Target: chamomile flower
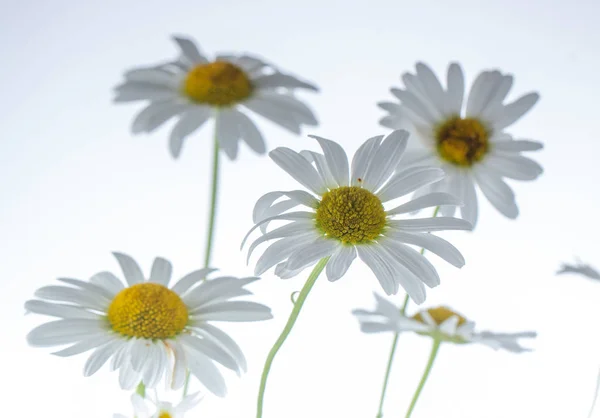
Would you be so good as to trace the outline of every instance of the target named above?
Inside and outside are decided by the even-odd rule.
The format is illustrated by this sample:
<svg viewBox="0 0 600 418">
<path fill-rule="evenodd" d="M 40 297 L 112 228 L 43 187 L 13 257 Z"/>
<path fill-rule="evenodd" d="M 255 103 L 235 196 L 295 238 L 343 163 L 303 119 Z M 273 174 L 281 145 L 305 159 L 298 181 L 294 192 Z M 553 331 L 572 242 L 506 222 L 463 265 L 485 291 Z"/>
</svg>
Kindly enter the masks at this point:
<svg viewBox="0 0 600 418">
<path fill-rule="evenodd" d="M 373 272 L 387 294 L 396 294 L 401 285 L 416 303 L 422 303 L 426 297 L 424 284 L 432 288 L 440 283 L 439 276 L 431 263 L 410 245 L 423 247 L 460 269 L 464 264 L 464 258 L 454 246 L 429 232 L 448 230 L 469 230 L 472 226 L 464 220 L 446 217 L 414 219 L 396 219 L 396 216 L 424 208 L 450 204 L 461 204 L 454 196 L 443 193 L 431 193 L 387 210 L 383 205 L 444 177 L 443 170 L 433 167 L 418 167 L 394 173 L 407 146 L 408 132 L 399 130 L 392 133 L 384 140 L 382 136 L 372 137 L 357 150 L 350 168 L 346 154 L 340 145 L 332 141 L 315 136 L 324 154 L 308 151 L 299 153 L 287 148 L 278 148 L 270 152 L 271 159 L 312 193 L 298 190 L 286 192 L 279 191 L 268 193 L 259 199 L 254 210 L 255 225 L 244 240 L 258 227 L 264 234 L 254 241 L 248 250 L 248 258 L 260 243 L 278 239 L 264 251 L 256 263 L 255 274 L 261 274 L 275 265 L 275 274 L 282 278 L 293 277 L 322 258 L 330 257 L 326 267 L 326 275 L 330 281 L 338 280 L 344 275 L 357 255 Z M 293 221 L 267 233 L 267 227 L 270 222 L 280 220 Z M 287 212 L 300 205 L 304 207 L 302 211 Z"/>
<path fill-rule="evenodd" d="M 463 201 L 461 216 L 475 226 L 478 216 L 477 185 L 487 200 L 503 215 L 512 219 L 516 218 L 519 212 L 513 191 L 503 178 L 526 181 L 535 179 L 544 171 L 540 165 L 522 154 L 527 151 L 535 151 L 543 148 L 541 143 L 529 140 L 516 140 L 504 130 L 514 123 L 532 108 L 539 98 L 538 93 L 529 93 L 508 104 L 504 103 L 513 82 L 513 77 L 497 71 L 484 71 L 475 79 L 467 98 L 463 100 L 465 85 L 463 71 L 458 64 L 452 63 L 448 69 L 446 90 L 431 69 L 423 63 L 417 63 L 416 74 L 406 73 L 402 76 L 405 89 L 392 88 L 391 92 L 401 103 L 383 102 L 378 105 L 390 113 L 379 122 L 384 126 L 394 129 L 402 127 L 408 129 L 416 138 L 403 163 L 407 165 L 435 165 L 443 168 L 447 175 L 444 179 L 421 190 L 421 194 L 438 191 L 449 192 Z M 453 206 L 442 206 L 441 213 L 446 216 L 452 216 L 457 208 Z"/>
<path fill-rule="evenodd" d="M 134 412 L 133 417 L 136 418 L 184 418 L 185 414 L 200 402 L 202 398 L 199 393 L 192 394 L 187 396 L 179 403 L 175 406 L 168 402 L 162 402 L 157 399 L 148 400 L 143 398 L 136 393 L 131 396 L 131 401 L 133 405 Z M 118 414 L 114 414 L 113 418 L 128 418 L 126 415 Z"/>
<path fill-rule="evenodd" d="M 211 119 L 215 119 L 216 137 L 221 148 L 232 161 L 237 157 L 239 140 L 244 140 L 251 149 L 258 153 L 265 153 L 266 148 L 263 136 L 245 111 L 253 112 L 296 134 L 300 134 L 302 125 L 316 126 L 317 121 L 312 111 L 292 93 L 297 89 L 318 90 L 316 86 L 281 71 L 272 65 L 256 57 L 248 55 L 218 55 L 212 61 L 199 50 L 193 41 L 187 38 L 175 36 L 174 40 L 180 50 L 180 55 L 175 61 L 144 67 L 133 68 L 124 74 L 125 81 L 116 87 L 115 102 L 147 101 L 147 105 L 135 118 L 132 125 L 132 133 L 150 133 L 173 117 L 178 119 L 171 131 L 169 143 L 170 152 L 175 159 L 179 156 L 185 139 Z"/>
<path fill-rule="evenodd" d="M 505 333 L 481 332 L 475 332 L 475 323 L 467 319 L 449 308 L 442 306 L 423 310 L 410 317 L 403 315 L 400 309 L 390 302 L 375 293 L 377 304 L 375 311 L 370 311 L 359 309 L 352 311 L 359 321 L 361 330 L 366 333 L 394 332 L 406 332 L 410 331 L 425 335 L 441 341 L 462 344 L 476 343 L 485 345 L 494 349 L 503 349 L 515 353 L 530 351 L 530 349 L 523 347 L 518 343 L 521 338 L 536 338 L 536 332 Z"/>
<path fill-rule="evenodd" d="M 111 370 L 119 369 L 120 388 L 131 390 L 141 381 L 151 389 L 165 376 L 173 390 L 183 386 L 187 369 L 208 389 L 219 397 L 226 394 L 225 381 L 215 362 L 240 374 L 246 370 L 246 361 L 240 348 L 232 338 L 210 323 L 216 321 L 250 322 L 271 319 L 271 312 L 267 306 L 253 302 L 231 299 L 253 294 L 244 287 L 259 278 L 253 277 L 239 279 L 234 277 L 205 278 L 215 269 L 201 269 L 190 273 L 170 287 L 172 265 L 168 260 L 158 257 L 154 261 L 149 278 L 146 280 L 137 262 L 125 254 L 114 253 L 124 275 L 126 286 L 111 272 L 101 272 L 91 277 L 89 281 L 65 278 L 58 279 L 66 285 L 44 286 L 34 293 L 40 299 L 27 301 L 25 311 L 60 318 L 34 328 L 26 337 L 30 345 L 40 347 L 69 346 L 53 354 L 65 357 L 93 350 L 84 367 L 84 376 L 92 376 L 111 358 Z"/>
</svg>

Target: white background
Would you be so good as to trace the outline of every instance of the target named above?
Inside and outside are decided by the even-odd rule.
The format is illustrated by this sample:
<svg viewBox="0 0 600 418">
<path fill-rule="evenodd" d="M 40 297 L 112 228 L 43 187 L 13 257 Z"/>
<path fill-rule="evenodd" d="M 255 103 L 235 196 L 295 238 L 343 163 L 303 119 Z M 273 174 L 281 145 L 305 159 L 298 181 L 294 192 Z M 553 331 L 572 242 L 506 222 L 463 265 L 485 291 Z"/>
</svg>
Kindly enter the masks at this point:
<svg viewBox="0 0 600 418">
<path fill-rule="evenodd" d="M 442 74 L 451 60 L 460 60 L 470 81 L 481 69 L 498 68 L 517 76 L 511 98 L 535 89 L 542 95 L 539 104 L 509 131 L 520 137 L 542 140 L 547 148 L 533 155 L 547 170 L 536 183 L 514 183 L 521 214 L 517 221 L 506 220 L 484 202 L 476 232 L 444 234 L 464 253 L 468 264 L 460 271 L 435 259 L 443 284 L 429 293 L 426 305 L 446 303 L 478 323 L 478 328 L 499 331 L 538 330 L 534 353 L 519 355 L 494 351 L 482 346 L 443 346 L 413 418 L 586 417 L 600 364 L 599 309 L 600 284 L 577 276 L 554 276 L 560 263 L 577 255 L 598 266 L 598 191 L 600 143 L 598 132 L 599 3 L 590 1 L 454 1 L 284 2 L 280 0 L 232 1 L 3 1 L 0 16 L 0 117 L 2 138 L 0 142 L 0 232 L 2 247 L 0 307 L 2 370 L 0 381 L 3 416 L 110 417 L 113 412 L 131 413 L 127 393 L 118 390 L 117 375 L 104 368 L 89 379 L 81 374 L 86 355 L 64 359 L 26 345 L 25 334 L 44 318 L 24 315 L 23 304 L 35 290 L 59 277 L 87 278 L 102 269 L 120 273 L 110 251 L 129 252 L 147 271 L 156 254 L 172 259 L 177 278 L 202 265 L 204 247 L 210 152 L 211 125 L 191 137 L 177 162 L 167 152 L 168 127 L 148 137 L 131 137 L 130 122 L 140 105 L 111 105 L 112 90 L 126 68 L 176 57 L 170 34 L 192 35 L 206 52 L 247 51 L 264 56 L 283 68 L 320 85 L 321 94 L 302 94 L 318 114 L 322 126 L 306 131 L 339 141 L 351 155 L 365 138 L 388 131 L 376 123 L 383 114 L 374 103 L 392 98 L 388 89 L 420 59 Z M 265 418 L 345 417 L 374 418 L 391 335 L 361 336 L 350 309 L 373 307 L 372 290 L 380 290 L 371 272 L 357 262 L 346 277 L 334 284 L 320 279 L 309 299 L 293 333 L 274 364 L 266 397 Z M 251 275 L 238 245 L 251 223 L 251 210 L 257 198 L 268 191 L 299 188 L 266 157 L 256 156 L 245 146 L 236 162 L 224 161 L 214 262 L 225 274 Z M 251 370 L 241 379 L 228 373 L 229 396 L 221 400 L 209 394 L 190 416 L 218 418 L 253 417 L 259 376 L 267 352 L 290 312 L 289 293 L 300 288 L 307 273 L 285 283 L 269 273 L 253 287 L 258 299 L 272 306 L 276 318 L 267 323 L 225 326 L 245 349 Z M 401 337 L 386 406 L 386 417 L 403 417 L 429 353 L 429 341 L 416 336 Z M 317 149 L 310 138 L 294 136 L 260 120 L 270 150 L 276 146 Z"/>
</svg>

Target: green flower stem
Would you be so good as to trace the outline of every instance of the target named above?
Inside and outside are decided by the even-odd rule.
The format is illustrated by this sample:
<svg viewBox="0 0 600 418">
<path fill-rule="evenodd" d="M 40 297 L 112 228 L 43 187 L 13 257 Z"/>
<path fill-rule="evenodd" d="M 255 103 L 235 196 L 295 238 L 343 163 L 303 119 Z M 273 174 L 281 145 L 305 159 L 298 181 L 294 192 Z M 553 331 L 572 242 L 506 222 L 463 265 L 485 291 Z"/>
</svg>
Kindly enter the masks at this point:
<svg viewBox="0 0 600 418">
<path fill-rule="evenodd" d="M 267 378 L 271 368 L 274 359 L 279 350 L 282 346 L 292 330 L 308 295 L 315 283 L 318 277 L 325 267 L 330 257 L 325 257 L 319 261 L 312 271 L 303 287 L 298 295 L 291 313 L 285 326 L 282 332 L 269 352 L 264 366 L 261 378 L 257 403 L 257 418 L 262 418 L 264 395 L 266 387 Z"/>
<path fill-rule="evenodd" d="M 387 389 L 392 365 L 397 345 L 399 334 L 397 331 L 394 336 L 387 365 L 380 399 L 379 406 L 376 418 L 383 418 L 383 407 Z M 403 305 L 400 311 L 403 316 L 406 314 L 406 310 L 410 299 L 407 293 L 404 299 Z M 432 217 L 437 217 L 438 211 L 439 213 L 440 206 L 437 206 L 434 210 Z M 426 249 L 422 248 L 419 253 L 424 256 L 425 250 Z"/>
<path fill-rule="evenodd" d="M 135 392 L 143 398 L 145 398 L 145 393 L 146 389 L 144 384 L 142 380 L 138 385 Z"/>
<path fill-rule="evenodd" d="M 215 127 L 213 150 L 212 179 L 210 210 L 208 224 L 208 230 L 204 261 L 204 266 L 209 268 L 213 245 L 216 215 L 217 202 L 219 178 L 219 143 L 217 137 L 217 132 Z M 186 374 L 186 377 L 183 389 L 183 399 L 188 394 L 190 375 L 189 369 Z"/>
<path fill-rule="evenodd" d="M 417 401 L 420 395 L 429 375 L 433 365 L 435 359 L 437 355 L 441 344 L 441 340 L 439 338 L 435 338 L 433 344 L 432 350 L 425 370 L 413 397 L 406 415 L 405 418 L 410 418 L 415 407 Z"/>
</svg>

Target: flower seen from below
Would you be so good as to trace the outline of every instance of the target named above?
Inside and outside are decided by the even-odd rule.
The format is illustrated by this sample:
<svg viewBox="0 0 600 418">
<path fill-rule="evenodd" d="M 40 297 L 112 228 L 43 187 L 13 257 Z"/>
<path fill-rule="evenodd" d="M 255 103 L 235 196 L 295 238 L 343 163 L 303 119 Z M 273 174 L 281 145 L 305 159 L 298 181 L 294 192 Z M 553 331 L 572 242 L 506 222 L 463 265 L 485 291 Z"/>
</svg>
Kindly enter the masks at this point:
<svg viewBox="0 0 600 418">
<path fill-rule="evenodd" d="M 316 86 L 281 71 L 271 64 L 251 55 L 218 55 L 212 60 L 202 53 L 191 39 L 175 36 L 174 40 L 180 50 L 180 55 L 175 61 L 130 69 L 124 73 L 125 80 L 115 88 L 116 94 L 114 101 L 120 103 L 125 102 L 144 101 L 147 105 L 136 116 L 132 125 L 132 133 L 150 133 L 173 118 L 177 119 L 170 133 L 169 146 L 172 156 L 176 158 L 180 155 L 185 139 L 205 124 L 211 117 L 215 119 L 216 138 L 220 147 L 231 160 L 236 159 L 240 140 L 244 141 L 254 151 L 261 154 L 266 152 L 265 142 L 261 133 L 247 114 L 248 111 L 259 115 L 294 133 L 299 134 L 303 125 L 316 126 L 318 122 L 312 111 L 294 95 L 296 89 L 318 91 Z"/>
<path fill-rule="evenodd" d="M 159 257 L 155 259 L 147 280 L 136 261 L 123 253 L 114 253 L 124 275 L 126 286 L 111 272 L 102 272 L 94 275 L 87 281 L 65 278 L 59 279 L 63 284 L 42 287 L 34 293 L 38 299 L 26 301 L 25 311 L 59 318 L 38 326 L 27 335 L 28 344 L 38 347 L 68 346 L 53 354 L 65 357 L 93 350 L 84 367 L 84 376 L 92 376 L 110 359 L 110 369 L 119 371 L 119 382 L 122 389 L 131 390 L 142 381 L 149 388 L 153 388 L 164 376 L 173 390 L 183 387 L 187 369 L 208 389 L 219 397 L 226 394 L 225 381 L 215 362 L 240 374 L 246 370 L 246 360 L 240 348 L 230 336 L 211 323 L 215 321 L 250 322 L 270 319 L 272 315 L 268 306 L 235 298 L 253 294 L 244 287 L 259 278 L 253 277 L 239 279 L 234 277 L 205 278 L 215 269 L 202 269 L 189 273 L 170 287 L 172 264 L 167 260 Z"/>
<path fill-rule="evenodd" d="M 459 251 L 450 243 L 430 233 L 435 231 L 472 229 L 470 223 L 461 219 L 445 217 L 398 220 L 397 216 L 420 209 L 442 205 L 461 205 L 457 199 L 446 193 L 430 193 L 395 207 L 387 208 L 392 201 L 444 177 L 443 169 L 433 167 L 415 167 L 394 172 L 401 162 L 408 139 L 407 131 L 393 131 L 386 139 L 379 135 L 368 140 L 357 150 L 350 166 L 346 153 L 339 144 L 323 138 L 315 137 L 324 153 L 308 151 L 296 152 L 287 148 L 278 148 L 269 153 L 272 160 L 308 190 L 280 191 L 268 193 L 259 199 L 254 210 L 254 226 L 246 237 L 259 227 L 263 234 L 250 245 L 248 258 L 261 243 L 274 240 L 256 262 L 255 274 L 261 274 L 273 267 L 280 278 L 293 277 L 322 258 L 330 257 L 326 267 L 326 275 L 330 281 L 338 280 L 344 275 L 357 256 L 371 269 L 387 295 L 396 294 L 402 286 L 416 303 L 422 303 L 426 297 L 425 286 L 434 287 L 441 282 L 434 266 L 412 246 L 425 248 L 456 267 L 462 267 L 465 261 Z M 267 226 L 274 221 L 292 221 L 269 231 Z M 302 210 L 289 212 L 300 205 Z"/>
</svg>

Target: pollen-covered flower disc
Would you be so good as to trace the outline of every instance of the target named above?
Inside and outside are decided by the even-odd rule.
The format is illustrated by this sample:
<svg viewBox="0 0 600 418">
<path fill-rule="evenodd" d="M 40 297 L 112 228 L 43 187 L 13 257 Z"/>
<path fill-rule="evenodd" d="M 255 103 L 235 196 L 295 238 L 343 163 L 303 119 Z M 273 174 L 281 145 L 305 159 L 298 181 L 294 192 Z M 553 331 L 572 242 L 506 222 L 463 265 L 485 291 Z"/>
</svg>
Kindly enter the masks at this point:
<svg viewBox="0 0 600 418">
<path fill-rule="evenodd" d="M 318 91 L 317 87 L 286 73 L 257 57 L 248 55 L 218 55 L 212 61 L 200 51 L 191 39 L 175 36 L 173 38 L 180 50 L 180 56 L 175 61 L 151 66 L 133 68 L 124 74 L 125 80 L 115 88 L 116 92 L 115 102 L 146 101 L 147 105 L 135 118 L 132 125 L 133 133 L 150 133 L 174 117 L 177 121 L 171 130 L 169 146 L 172 156 L 178 158 L 185 139 L 211 119 L 215 119 L 216 137 L 222 149 L 231 160 L 237 158 L 239 141 L 243 140 L 253 151 L 265 154 L 266 148 L 263 136 L 248 115 L 247 111 L 257 114 L 294 133 L 299 134 L 303 125 L 316 126 L 318 121 L 311 110 L 293 94 L 299 89 Z"/>
<path fill-rule="evenodd" d="M 361 330 L 366 333 L 395 332 L 413 332 L 448 342 L 458 344 L 479 343 L 495 349 L 502 349 L 517 353 L 531 350 L 520 345 L 519 340 L 523 338 L 536 338 L 536 332 L 505 333 L 481 332 L 475 332 L 475 323 L 466 319 L 465 317 L 445 306 L 440 306 L 422 310 L 410 317 L 403 315 L 401 309 L 379 295 L 375 294 L 377 304 L 375 310 L 371 311 L 359 309 L 353 311 L 359 322 Z"/>
<path fill-rule="evenodd" d="M 402 76 L 405 89 L 392 88 L 391 92 L 400 102 L 380 102 L 379 106 L 390 113 L 379 121 L 384 126 L 394 129 L 407 128 L 416 139 L 407 153 L 402 170 L 408 166 L 435 165 L 443 168 L 447 175 L 444 179 L 422 189 L 417 195 L 438 191 L 448 192 L 462 199 L 461 216 L 475 226 L 478 216 L 476 184 L 488 201 L 505 216 L 514 220 L 519 214 L 514 193 L 504 178 L 526 181 L 535 179 L 544 171 L 539 164 L 521 154 L 528 151 L 535 151 L 543 148 L 541 143 L 529 140 L 516 140 L 504 130 L 514 123 L 532 108 L 539 98 L 538 93 L 529 93 L 512 102 L 505 104 L 505 100 L 512 86 L 513 77 L 496 71 L 484 71 L 475 79 L 467 98 L 463 101 L 465 86 L 463 71 L 457 63 L 451 64 L 448 69 L 446 90 L 431 69 L 423 63 L 417 63 L 416 74 L 406 73 Z M 453 216 L 457 207 L 446 205 L 441 208 L 442 215 Z"/>
<path fill-rule="evenodd" d="M 413 219 L 397 219 L 397 215 L 405 214 L 423 208 L 460 203 L 455 197 L 444 193 L 431 193 L 392 208 L 386 208 L 392 201 L 444 177 L 443 169 L 433 167 L 418 167 L 394 173 L 401 161 L 408 139 L 407 131 L 393 131 L 386 139 L 379 135 L 368 140 L 356 152 L 350 168 L 346 154 L 340 144 L 315 136 L 324 154 L 310 151 L 295 152 L 287 148 L 277 148 L 269 154 L 273 161 L 310 191 L 279 191 L 268 193 L 259 199 L 254 210 L 254 226 L 245 239 L 258 227 L 263 234 L 249 247 L 248 258 L 260 243 L 275 240 L 264 252 L 256 263 L 255 274 L 260 274 L 275 266 L 275 274 L 283 278 L 293 277 L 322 258 L 330 257 L 326 267 L 326 275 L 331 282 L 344 276 L 357 254 L 373 272 L 387 294 L 396 294 L 401 286 L 417 304 L 425 300 L 425 285 L 431 287 L 439 285 L 439 277 L 433 265 L 412 246 L 423 247 L 457 267 L 464 266 L 464 260 L 457 248 L 430 232 L 449 230 L 470 230 L 472 225 L 464 220 L 448 217 Z M 268 232 L 268 225 L 274 221 L 292 221 Z M 300 211 L 288 212 L 299 205 L 305 207 Z"/>
<path fill-rule="evenodd" d="M 258 321 L 272 318 L 270 310 L 267 306 L 253 302 L 231 299 L 253 294 L 244 287 L 259 279 L 254 277 L 240 279 L 228 276 L 205 280 L 214 269 L 201 269 L 188 274 L 170 287 L 172 267 L 168 260 L 158 257 L 154 261 L 148 281 L 137 264 L 131 257 L 121 253 L 113 253 L 123 270 L 126 286 L 111 272 L 101 272 L 91 277 L 89 281 L 62 278 L 63 285 L 44 286 L 35 292 L 38 299 L 26 301 L 25 308 L 29 312 L 60 318 L 37 327 L 28 334 L 27 339 L 32 346 L 42 347 L 69 346 L 53 354 L 61 356 L 69 356 L 93 350 L 84 367 L 84 375 L 91 376 L 109 360 L 112 371 L 118 369 L 120 386 L 128 391 L 142 381 L 149 388 L 154 387 L 164 375 L 172 389 L 178 389 L 183 385 L 187 368 L 209 390 L 219 396 L 225 396 L 226 388 L 223 377 L 214 361 L 240 374 L 246 370 L 246 361 L 240 348 L 232 338 L 211 323 L 213 321 Z"/>
</svg>

